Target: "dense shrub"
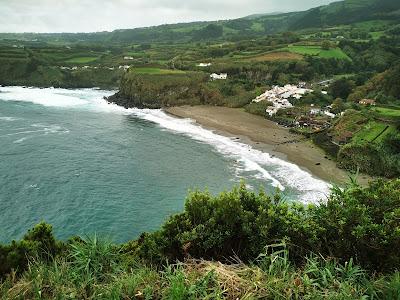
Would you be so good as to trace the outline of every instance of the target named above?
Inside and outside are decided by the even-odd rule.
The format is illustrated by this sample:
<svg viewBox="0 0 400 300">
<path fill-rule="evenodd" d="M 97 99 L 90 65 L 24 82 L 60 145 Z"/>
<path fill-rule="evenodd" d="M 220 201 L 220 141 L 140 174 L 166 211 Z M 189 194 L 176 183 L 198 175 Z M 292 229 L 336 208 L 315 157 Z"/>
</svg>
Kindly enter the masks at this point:
<svg viewBox="0 0 400 300">
<path fill-rule="evenodd" d="M 257 257 L 266 244 L 271 243 L 280 238 L 287 237 L 302 241 L 306 244 L 312 244 L 316 241 L 312 231 L 305 235 L 306 228 L 311 228 L 310 219 L 306 218 L 308 212 L 303 205 L 290 205 L 282 201 L 279 195 L 271 198 L 263 193 L 257 194 L 247 190 L 244 185 L 213 198 L 209 193 L 194 192 L 190 194 L 186 202 L 184 212 L 171 217 L 158 232 L 143 236 L 139 243 L 139 254 L 144 258 L 153 261 L 183 259 L 186 255 L 198 258 L 226 260 L 233 256 L 237 256 L 245 261 L 249 261 Z"/>
<path fill-rule="evenodd" d="M 57 243 L 54 239 L 51 226 L 43 223 L 39 224 L 25 235 L 21 241 L 0 247 L 0 276 L 3 277 L 14 269 L 20 273 L 25 271 L 32 257 L 36 261 L 45 263 L 58 255 L 74 268 L 77 278 L 84 278 L 88 283 L 106 280 L 103 272 L 118 272 L 122 262 L 126 260 L 134 262 L 139 260 L 161 267 L 166 263 L 189 258 L 216 260 L 227 262 L 239 259 L 244 262 L 255 263 L 260 260 L 260 253 L 264 253 L 267 246 L 283 240 L 289 255 L 285 256 L 293 266 L 300 267 L 306 265 L 310 255 L 318 255 L 332 259 L 344 265 L 353 259 L 356 264 L 371 271 L 389 272 L 400 268 L 400 179 L 389 181 L 378 180 L 363 188 L 354 183 L 345 189 L 334 188 L 329 198 L 317 205 L 306 205 L 284 201 L 278 193 L 274 196 L 249 191 L 244 184 L 230 191 L 214 196 L 207 192 L 195 191 L 188 196 L 184 212 L 170 217 L 160 230 L 153 233 L 145 233 L 139 239 L 120 246 L 93 239 L 76 239 L 65 245 Z"/>
<path fill-rule="evenodd" d="M 395 135 L 389 135 L 382 144 L 368 143 L 350 143 L 343 146 L 340 150 L 337 157 L 339 166 L 348 170 L 354 171 L 358 169 L 365 173 L 377 176 L 384 176 L 390 178 L 392 178 L 400 175 L 400 168 L 399 153 L 397 149 L 398 140 Z"/>
<path fill-rule="evenodd" d="M 385 170 L 380 152 L 378 148 L 374 144 L 358 143 L 350 143 L 343 146 L 340 150 L 338 154 L 338 165 L 343 168 L 350 170 L 357 170 L 358 167 L 362 172 L 370 174 L 374 173 L 377 175 L 384 175 Z"/>
<path fill-rule="evenodd" d="M 353 257 L 358 264 L 368 268 L 380 270 L 400 267 L 398 250 L 400 246 L 400 179 L 390 182 L 378 181 L 363 189 L 356 185 L 344 190 L 334 189 L 328 200 L 317 206 L 312 205 L 290 204 L 281 201 L 279 195 L 272 198 L 263 193 L 257 194 L 248 190 L 243 186 L 232 191 L 223 193 L 214 198 L 208 193 L 194 192 L 188 197 L 184 212 L 170 218 L 158 232 L 143 235 L 136 247 L 140 256 L 146 260 L 159 263 L 166 260 L 180 260 L 186 257 L 226 260 L 236 256 L 245 261 L 252 261 L 260 254 L 264 246 L 285 238 L 291 246 L 291 259 L 296 262 L 302 261 L 309 251 L 346 261 Z"/>
<path fill-rule="evenodd" d="M 253 114 L 262 116 L 266 116 L 266 110 L 270 105 L 271 107 L 272 103 L 267 101 L 261 101 L 257 103 L 256 102 L 252 102 L 245 106 L 246 113 L 247 112 Z"/>
<path fill-rule="evenodd" d="M 12 270 L 20 272 L 24 271 L 28 265 L 29 259 L 37 257 L 42 260 L 47 260 L 54 257 L 61 249 L 61 245 L 55 241 L 52 231 L 52 226 L 41 222 L 32 229 L 18 242 L 14 241 L 9 245 L 0 245 L 0 278 L 7 274 Z"/>
<path fill-rule="evenodd" d="M 326 255 L 333 256 L 348 260 L 352 257 L 359 263 L 366 267 L 381 270 L 388 270 L 400 267 L 400 257 L 399 253 L 400 245 L 400 179 L 389 182 L 380 181 L 372 182 L 368 188 L 353 187 L 345 190 L 335 189 L 327 202 L 321 204 L 315 208 L 315 221 L 322 230 L 319 234 L 319 239 L 323 242 L 320 252 Z"/>
</svg>

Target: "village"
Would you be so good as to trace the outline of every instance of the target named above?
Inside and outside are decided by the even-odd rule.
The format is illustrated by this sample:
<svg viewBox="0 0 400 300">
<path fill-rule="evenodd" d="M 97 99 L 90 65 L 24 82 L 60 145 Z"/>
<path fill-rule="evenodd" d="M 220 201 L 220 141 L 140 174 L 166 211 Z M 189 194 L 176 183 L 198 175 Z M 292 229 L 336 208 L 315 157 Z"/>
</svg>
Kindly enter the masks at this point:
<svg viewBox="0 0 400 300">
<path fill-rule="evenodd" d="M 117 67 L 106 67 L 90 66 L 86 65 L 84 66 L 59 66 L 59 69 L 64 70 L 76 71 L 77 70 L 87 70 L 91 69 L 95 70 L 100 69 L 105 69 L 110 70 L 112 71 L 117 69 L 126 71 L 131 67 L 128 65 L 120 65 Z"/>
<path fill-rule="evenodd" d="M 274 86 L 251 101 L 254 103 L 262 103 L 264 102 L 269 104 L 265 111 L 265 116 L 287 127 L 297 128 L 299 131 L 316 132 L 329 128 L 336 115 L 331 110 L 333 105 L 323 106 L 322 107 L 312 103 L 308 105 L 297 105 L 299 101 L 305 96 L 314 92 L 310 85 L 305 82 L 300 82 L 296 85 L 292 84 L 287 84 L 283 86 Z M 209 75 L 211 81 L 228 79 L 228 73 L 217 74 L 216 72 Z M 329 87 L 330 80 L 325 80 L 315 84 L 320 91 L 321 88 L 325 89 Z M 209 67 L 212 63 L 203 63 L 195 65 L 199 67 Z M 323 95 L 327 95 L 328 91 L 322 90 L 319 92 Z"/>
<path fill-rule="evenodd" d="M 305 105 L 296 105 L 305 95 L 315 92 L 312 88 L 307 88 L 308 84 L 304 82 L 300 82 L 296 85 L 288 84 L 282 87 L 280 86 L 274 86 L 253 100 L 254 103 L 265 102 L 269 104 L 266 109 L 266 114 L 270 119 L 274 120 L 283 125 L 296 128 L 303 132 L 304 131 L 311 133 L 323 130 L 329 127 L 336 116 L 337 115 L 331 112 L 332 106 L 320 106 L 312 103 Z M 319 91 L 323 95 L 327 95 L 327 91 Z"/>
</svg>

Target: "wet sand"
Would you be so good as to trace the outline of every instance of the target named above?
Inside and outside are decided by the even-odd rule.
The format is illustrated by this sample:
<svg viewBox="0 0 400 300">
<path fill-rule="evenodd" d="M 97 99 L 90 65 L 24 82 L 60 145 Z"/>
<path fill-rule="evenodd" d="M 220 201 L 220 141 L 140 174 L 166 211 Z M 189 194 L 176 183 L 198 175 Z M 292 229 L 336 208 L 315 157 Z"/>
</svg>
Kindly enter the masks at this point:
<svg viewBox="0 0 400 300">
<path fill-rule="evenodd" d="M 165 109 L 165 112 L 177 117 L 192 119 L 202 126 L 223 135 L 236 138 L 242 142 L 249 144 L 255 148 L 295 164 L 317 177 L 331 183 L 341 184 L 348 182 L 349 174 L 343 170 L 338 168 L 334 162 L 319 148 L 302 136 L 290 133 L 288 129 L 279 126 L 275 123 L 260 116 L 256 116 L 248 113 L 241 109 L 223 107 L 205 106 L 183 106 L 181 107 L 173 107 Z M 370 178 L 366 176 L 360 176 L 359 180 L 361 184 L 367 183 Z"/>
</svg>

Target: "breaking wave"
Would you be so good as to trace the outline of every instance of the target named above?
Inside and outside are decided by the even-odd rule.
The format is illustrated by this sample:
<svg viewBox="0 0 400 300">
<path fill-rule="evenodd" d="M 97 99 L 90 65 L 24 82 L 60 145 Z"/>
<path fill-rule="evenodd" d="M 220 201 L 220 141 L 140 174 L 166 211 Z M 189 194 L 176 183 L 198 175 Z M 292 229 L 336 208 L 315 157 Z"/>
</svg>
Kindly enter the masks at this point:
<svg viewBox="0 0 400 300">
<path fill-rule="evenodd" d="M 294 164 L 272 156 L 265 152 L 260 151 L 248 145 L 228 137 L 222 136 L 200 126 L 189 119 L 179 119 L 166 114 L 161 110 L 139 109 L 127 109 L 106 102 L 102 97 L 112 95 L 115 91 L 106 91 L 95 89 L 83 89 L 73 90 L 49 88 L 44 89 L 17 87 L 0 87 L 0 100 L 30 102 L 44 106 L 74 109 L 81 109 L 134 116 L 156 124 L 166 130 L 188 136 L 194 140 L 211 145 L 218 152 L 232 159 L 238 177 L 244 177 L 253 176 L 269 182 L 274 186 L 282 190 L 289 188 L 299 191 L 301 195 L 299 200 L 306 202 L 315 202 L 323 198 L 329 193 L 330 185 L 307 172 Z M 60 128 L 51 128 L 46 131 L 60 131 Z M 47 130 L 38 126 L 38 130 Z M 16 141 L 16 143 L 22 143 L 22 139 Z"/>
</svg>

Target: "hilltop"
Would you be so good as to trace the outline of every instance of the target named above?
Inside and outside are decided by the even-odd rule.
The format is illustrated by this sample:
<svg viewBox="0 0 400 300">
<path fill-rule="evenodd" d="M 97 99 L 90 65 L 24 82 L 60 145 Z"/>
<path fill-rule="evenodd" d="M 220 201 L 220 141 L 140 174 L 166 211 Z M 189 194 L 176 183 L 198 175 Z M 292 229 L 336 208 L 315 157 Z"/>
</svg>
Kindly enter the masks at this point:
<svg viewBox="0 0 400 300">
<path fill-rule="evenodd" d="M 12 34 L 0 34 L 0 39 L 19 40 L 38 42 L 67 43 L 106 43 L 115 44 L 138 43 L 184 43 L 196 41 L 206 41 L 222 39 L 227 40 L 236 40 L 246 38 L 256 38 L 268 34 L 274 34 L 289 31 L 296 31 L 314 28 L 322 28 L 340 25 L 345 25 L 374 20 L 398 21 L 400 17 L 400 3 L 395 0 L 345 0 L 299 12 L 262 14 L 254 15 L 237 19 L 205 22 L 199 22 L 172 24 L 144 28 L 126 29 L 121 29 L 110 32 L 80 33 L 58 33 L 38 34 L 30 33 Z"/>
</svg>

